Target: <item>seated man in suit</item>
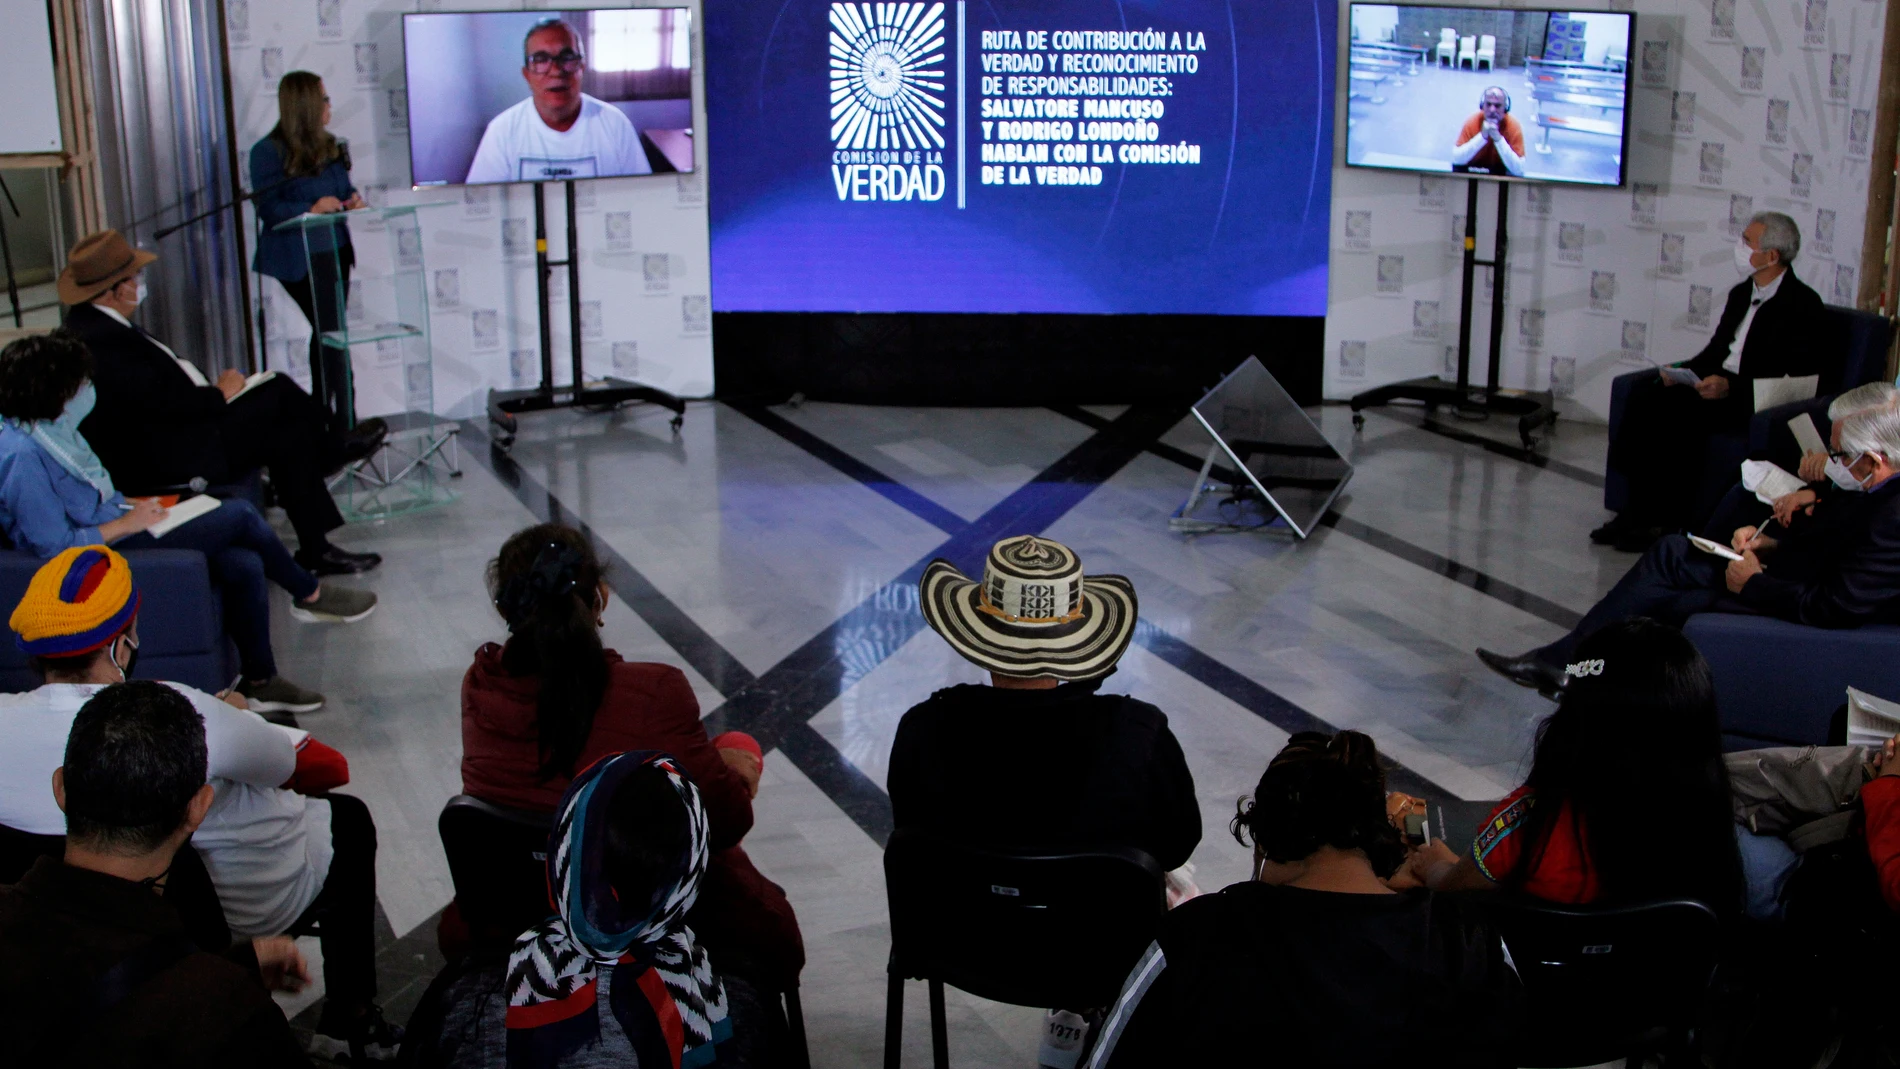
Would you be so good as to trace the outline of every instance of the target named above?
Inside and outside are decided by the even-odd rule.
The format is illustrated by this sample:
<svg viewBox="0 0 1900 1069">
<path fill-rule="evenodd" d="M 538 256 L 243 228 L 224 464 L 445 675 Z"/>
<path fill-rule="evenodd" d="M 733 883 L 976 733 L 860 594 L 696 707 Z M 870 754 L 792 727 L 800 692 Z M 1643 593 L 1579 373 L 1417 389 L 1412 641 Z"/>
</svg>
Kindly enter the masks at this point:
<svg viewBox="0 0 1900 1069">
<path fill-rule="evenodd" d="M 1753 459 L 1764 460 L 1799 478 L 1806 486 L 1781 494 L 1766 504 L 1740 481 L 1731 488 L 1704 527 L 1703 536 L 1716 541 L 1727 541 L 1737 528 L 1775 523 L 1787 530 L 1797 513 L 1808 512 L 1824 497 L 1838 492 L 1826 473 L 1828 463 L 1841 448 L 1840 434 L 1843 422 L 1848 416 L 1890 403 L 1899 391 L 1893 383 L 1878 381 L 1853 388 L 1834 397 L 1826 407 L 1827 451 L 1805 452 L 1789 432 L 1781 442 L 1772 435 L 1765 455 Z M 1742 466 L 1746 475 L 1750 461 Z"/>
<path fill-rule="evenodd" d="M 1754 379 L 1821 373 L 1821 355 L 1815 341 L 1822 329 L 1823 306 L 1818 294 L 1795 276 L 1791 266 L 1800 248 L 1800 233 L 1793 219 L 1779 212 L 1761 212 L 1752 218 L 1734 249 L 1736 268 L 1746 277 L 1729 292 L 1724 312 L 1708 345 L 1684 366 L 1699 378 L 1694 385 L 1672 383 L 1662 375 L 1640 381 L 1630 393 L 1617 432 L 1609 444 L 1608 465 L 1628 479 L 1628 506 L 1613 519 L 1591 532 L 1591 541 L 1631 552 L 1641 551 L 1665 531 L 1678 530 L 1696 519 L 1685 512 L 1693 503 L 1681 484 L 1684 471 L 1701 471 L 1706 442 L 1712 434 L 1744 431 L 1753 412 Z"/>
<path fill-rule="evenodd" d="M 1750 525 L 1733 531 L 1730 545 L 1742 558 L 1733 562 L 1695 548 L 1683 534 L 1662 537 L 1572 631 L 1555 642 L 1513 658 L 1479 649 L 1483 663 L 1506 677 L 1553 697 L 1564 685 L 1569 658 L 1581 640 L 1612 621 L 1643 615 L 1679 626 L 1692 614 L 1715 611 L 1763 614 L 1806 625 L 1844 630 L 1900 617 L 1900 478 L 1900 396 L 1844 418 L 1839 432 L 1844 454 L 1829 460 L 1827 474 L 1838 490 L 1811 511 L 1794 514 L 1785 533 L 1770 537 Z"/>
<path fill-rule="evenodd" d="M 905 714 L 896 730 L 887 779 L 896 829 L 919 828 L 974 845 L 1007 848 L 1135 847 L 1149 854 L 1165 871 L 1183 865 L 1201 838 L 1202 825 L 1191 773 L 1162 711 L 1127 695 L 1097 693 L 1131 639 L 1138 609 L 1131 584 L 1121 575 L 1084 576 L 1077 556 L 1064 545 L 1030 535 L 997 542 L 990 552 L 981 584 L 966 578 L 946 560 L 932 561 L 920 582 L 922 615 L 959 655 L 989 672 L 992 685 L 964 684 L 940 690 Z"/>
<path fill-rule="evenodd" d="M 93 357 L 97 405 L 80 427 L 117 485 L 131 495 L 161 493 L 200 477 L 213 486 L 240 481 L 260 466 L 269 468 L 274 489 L 298 536 L 297 563 L 317 576 L 364 572 L 381 562 L 377 554 L 348 552 L 329 543 L 326 534 L 344 523 L 324 483 L 327 475 L 374 452 L 388 431 L 382 420 L 363 421 L 345 438 L 328 432 L 322 408 L 287 376 L 277 375 L 245 393 L 246 377 L 228 368 L 213 385 L 198 368 L 130 322 L 145 292 L 138 275 L 157 256 L 134 248 L 115 230 L 90 235 L 75 247 L 58 281 L 58 298 L 69 306 L 65 326 L 85 342 Z"/>
</svg>

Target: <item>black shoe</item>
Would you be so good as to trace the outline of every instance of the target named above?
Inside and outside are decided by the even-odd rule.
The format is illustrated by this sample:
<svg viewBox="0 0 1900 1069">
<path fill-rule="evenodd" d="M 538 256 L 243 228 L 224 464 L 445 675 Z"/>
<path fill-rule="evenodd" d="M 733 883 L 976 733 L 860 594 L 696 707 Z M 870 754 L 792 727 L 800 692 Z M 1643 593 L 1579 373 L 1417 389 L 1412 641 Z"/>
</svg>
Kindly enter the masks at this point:
<svg viewBox="0 0 1900 1069">
<path fill-rule="evenodd" d="M 360 422 L 341 435 L 345 443 L 357 440 L 373 440 L 380 442 L 387 434 L 389 429 L 385 420 L 380 417 L 373 417 Z"/>
<path fill-rule="evenodd" d="M 1643 553 L 1655 542 L 1663 536 L 1664 532 L 1660 527 L 1633 527 L 1626 530 L 1611 543 L 1611 547 L 1618 552 L 1635 553 Z"/>
<path fill-rule="evenodd" d="M 1480 648 L 1476 652 L 1481 661 L 1495 672 L 1522 686 L 1533 688 L 1546 698 L 1557 700 L 1563 690 L 1565 677 L 1562 670 L 1540 659 L 1533 654 L 1511 657 Z"/>
<path fill-rule="evenodd" d="M 314 554 L 308 554 L 300 550 L 295 556 L 296 562 L 307 571 L 318 577 L 337 575 L 358 574 L 372 570 L 381 563 L 380 555 L 372 552 L 352 553 L 334 545 L 326 545 L 322 551 Z"/>
<path fill-rule="evenodd" d="M 1634 527 L 1634 523 L 1628 518 L 1628 513 L 1619 513 L 1609 521 L 1591 531 L 1589 536 L 1592 543 L 1602 545 L 1612 545 Z"/>
</svg>

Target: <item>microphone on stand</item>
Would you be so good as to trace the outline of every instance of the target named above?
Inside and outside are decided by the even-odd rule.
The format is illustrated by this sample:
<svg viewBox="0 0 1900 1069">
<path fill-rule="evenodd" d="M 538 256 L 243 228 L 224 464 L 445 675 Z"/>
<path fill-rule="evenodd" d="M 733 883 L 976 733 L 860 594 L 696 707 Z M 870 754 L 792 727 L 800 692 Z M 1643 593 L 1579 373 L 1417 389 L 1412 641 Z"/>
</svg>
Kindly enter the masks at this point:
<svg viewBox="0 0 1900 1069">
<path fill-rule="evenodd" d="M 290 176 L 268 186 L 243 193 L 227 202 L 218 205 L 173 225 L 159 229 L 153 233 L 153 241 L 160 240 L 177 231 L 202 220 L 229 210 L 260 195 L 271 192 L 295 180 L 298 176 Z"/>
</svg>

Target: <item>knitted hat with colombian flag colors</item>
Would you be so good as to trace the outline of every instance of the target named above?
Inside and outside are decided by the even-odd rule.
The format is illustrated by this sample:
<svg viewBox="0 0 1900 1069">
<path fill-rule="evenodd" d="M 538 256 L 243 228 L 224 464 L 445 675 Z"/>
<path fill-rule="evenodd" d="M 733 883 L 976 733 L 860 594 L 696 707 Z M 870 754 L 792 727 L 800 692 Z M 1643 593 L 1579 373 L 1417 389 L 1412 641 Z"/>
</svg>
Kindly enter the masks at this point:
<svg viewBox="0 0 1900 1069">
<path fill-rule="evenodd" d="M 29 655 L 57 657 L 80 655 L 101 648 L 126 629 L 138 611 L 140 596 L 125 558 L 102 544 L 66 549 L 45 563 L 35 574 L 9 622 L 19 647 Z"/>
</svg>

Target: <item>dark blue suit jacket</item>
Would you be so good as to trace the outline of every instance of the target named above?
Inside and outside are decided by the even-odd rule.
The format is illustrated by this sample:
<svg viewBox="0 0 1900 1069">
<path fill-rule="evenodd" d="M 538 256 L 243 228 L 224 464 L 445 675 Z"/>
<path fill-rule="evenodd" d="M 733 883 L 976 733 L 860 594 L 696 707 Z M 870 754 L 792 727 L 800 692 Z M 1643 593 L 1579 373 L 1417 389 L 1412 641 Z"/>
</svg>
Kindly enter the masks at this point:
<svg viewBox="0 0 1900 1069">
<path fill-rule="evenodd" d="M 266 190 L 253 201 L 262 225 L 252 269 L 285 282 L 294 282 L 307 276 L 308 268 L 303 235 L 275 230 L 276 226 L 305 212 L 324 195 L 347 201 L 356 191 L 350 181 L 347 153 L 315 175 L 286 180 L 281 145 L 273 138 L 267 137 L 254 144 L 250 154 L 251 189 Z M 316 229 L 308 232 L 310 252 L 328 252 L 350 246 L 347 224 L 341 222 L 332 229 Z"/>
</svg>

